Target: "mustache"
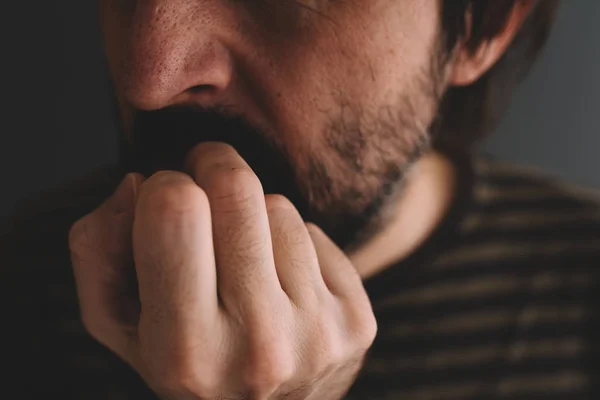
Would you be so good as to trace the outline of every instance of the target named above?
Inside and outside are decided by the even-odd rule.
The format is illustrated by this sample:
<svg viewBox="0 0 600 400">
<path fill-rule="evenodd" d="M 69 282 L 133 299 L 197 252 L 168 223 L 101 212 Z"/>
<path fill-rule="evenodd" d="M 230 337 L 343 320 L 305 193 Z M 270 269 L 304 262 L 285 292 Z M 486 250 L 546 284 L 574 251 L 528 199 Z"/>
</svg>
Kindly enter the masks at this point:
<svg viewBox="0 0 600 400">
<path fill-rule="evenodd" d="M 128 171 L 140 173 L 147 177 L 161 170 L 171 170 L 184 172 L 184 161 L 187 154 L 193 147 L 204 142 L 223 142 L 233 147 L 248 164 L 260 180 L 265 194 L 277 193 L 284 195 L 299 205 L 303 202 L 297 187 L 295 175 L 284 148 L 278 146 L 265 131 L 253 125 L 242 115 L 232 113 L 223 108 L 202 109 L 194 108 L 172 107 L 154 111 L 137 111 L 134 120 L 131 144 L 127 146 L 125 158 Z"/>
<path fill-rule="evenodd" d="M 167 108 L 154 111 L 137 111 L 135 115 L 132 136 L 132 148 L 137 167 L 147 172 L 155 172 L 161 169 L 182 170 L 185 157 L 191 148 L 200 143 L 212 141 L 224 142 L 234 147 L 237 151 L 246 153 L 242 157 L 261 153 L 274 151 L 271 144 L 266 140 L 266 136 L 251 125 L 240 115 L 226 114 L 223 110 L 211 109 Z"/>
</svg>

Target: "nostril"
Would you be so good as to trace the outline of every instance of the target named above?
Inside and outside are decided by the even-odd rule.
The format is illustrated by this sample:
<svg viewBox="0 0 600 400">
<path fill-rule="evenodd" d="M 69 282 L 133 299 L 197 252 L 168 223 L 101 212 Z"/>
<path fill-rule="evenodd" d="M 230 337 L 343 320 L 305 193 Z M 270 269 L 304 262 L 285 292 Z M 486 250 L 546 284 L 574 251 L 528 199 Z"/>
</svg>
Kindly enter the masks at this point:
<svg viewBox="0 0 600 400">
<path fill-rule="evenodd" d="M 190 88 L 189 89 L 190 92 L 193 93 L 198 93 L 209 92 L 213 90 L 214 88 L 213 89 L 212 85 L 208 85 L 202 84 L 204 85 L 197 85 Z"/>
</svg>

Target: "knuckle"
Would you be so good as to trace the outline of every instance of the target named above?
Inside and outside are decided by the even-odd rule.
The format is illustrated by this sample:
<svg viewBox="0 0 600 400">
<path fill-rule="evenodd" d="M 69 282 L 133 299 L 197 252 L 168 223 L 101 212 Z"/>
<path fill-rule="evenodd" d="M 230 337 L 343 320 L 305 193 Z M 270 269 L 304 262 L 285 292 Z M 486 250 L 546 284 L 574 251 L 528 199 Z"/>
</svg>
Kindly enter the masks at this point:
<svg viewBox="0 0 600 400">
<path fill-rule="evenodd" d="M 140 201 L 143 207 L 148 211 L 153 214 L 164 216 L 202 212 L 206 211 L 209 207 L 209 203 L 206 195 L 201 188 L 189 180 L 178 180 L 164 183 L 158 187 L 150 189 L 140 195 Z"/>
<path fill-rule="evenodd" d="M 142 192 L 148 188 L 159 187 L 165 184 L 171 184 L 176 182 L 180 182 L 188 179 L 187 175 L 183 173 L 178 171 L 166 170 L 161 170 L 156 172 L 145 181 L 141 186 Z"/>
<path fill-rule="evenodd" d="M 287 239 L 296 239 L 301 241 L 309 239 L 307 235 L 305 226 L 299 213 L 292 203 L 285 197 L 281 195 L 267 195 L 265 198 L 266 207 L 269 219 L 274 225 L 276 230 L 280 231 L 279 234 L 282 235 L 282 240 Z M 291 244 L 296 244 L 293 240 Z"/>
<path fill-rule="evenodd" d="M 187 359 L 168 362 L 163 362 L 160 368 L 155 368 L 151 372 L 153 377 L 154 385 L 160 392 L 169 394 L 175 398 L 185 395 L 193 395 L 202 398 L 215 398 L 219 392 L 221 384 L 221 378 L 216 372 L 216 368 L 199 368 L 198 364 Z"/>
<path fill-rule="evenodd" d="M 229 144 L 222 142 L 203 142 L 193 147 L 189 152 L 185 160 L 187 168 L 191 170 L 201 169 L 204 164 L 211 162 L 211 160 L 226 158 L 237 154 L 236 150 Z"/>
<path fill-rule="evenodd" d="M 290 347 L 282 340 L 273 340 L 266 343 L 258 344 L 251 350 L 245 375 L 246 384 L 255 391 L 259 393 L 272 392 L 283 384 L 291 380 L 294 372 L 294 362 L 293 354 Z"/>
<path fill-rule="evenodd" d="M 349 329 L 357 343 L 358 346 L 362 349 L 370 347 L 377 335 L 378 327 L 376 319 L 370 307 L 355 307 L 355 310 L 351 314 L 350 324 Z"/>
<path fill-rule="evenodd" d="M 301 217 L 288 200 L 284 198 L 286 203 L 284 207 L 267 203 L 267 212 L 272 235 L 272 239 L 284 247 L 290 258 L 295 258 L 299 255 L 305 257 L 306 248 L 313 245 L 307 232 Z M 304 254 L 295 254 L 300 251 Z"/>
<path fill-rule="evenodd" d="M 263 190 L 260 181 L 251 169 L 245 168 L 218 167 L 207 179 L 206 190 L 210 192 L 219 203 L 223 202 L 225 206 L 250 204 L 257 199 L 263 197 Z"/>
<path fill-rule="evenodd" d="M 363 329 L 363 343 L 365 347 L 370 347 L 374 341 L 377 335 L 378 327 L 376 319 L 374 315 L 371 312 L 366 320 L 365 318 L 366 323 Z"/>
<path fill-rule="evenodd" d="M 339 329 L 332 324 L 332 318 L 323 313 L 318 324 L 315 328 L 315 334 L 313 346 L 315 350 L 310 367 L 311 375 L 314 376 L 319 374 L 330 366 L 337 364 L 343 360 L 343 341 L 339 334 Z"/>
<path fill-rule="evenodd" d="M 308 230 L 314 233 L 320 234 L 324 234 L 322 230 L 319 226 L 312 222 L 306 222 L 305 224 Z"/>
<path fill-rule="evenodd" d="M 317 312 L 323 307 L 323 298 L 325 297 L 322 292 L 323 292 L 319 286 L 309 278 L 305 280 L 298 279 L 294 284 L 297 290 L 301 293 L 301 297 L 298 302 L 301 309 L 308 313 Z M 303 267 L 302 265 L 297 267 Z"/>
<path fill-rule="evenodd" d="M 293 212 L 296 210 L 294 206 L 289 199 L 284 196 L 280 194 L 270 194 L 265 196 L 265 201 L 267 210 L 271 211 L 272 210 L 281 210 Z"/>
<path fill-rule="evenodd" d="M 305 222 L 305 226 L 310 235 L 313 240 L 317 240 L 320 241 L 325 235 L 321 228 L 319 227 L 315 224 L 311 222 Z"/>
<path fill-rule="evenodd" d="M 68 241 L 71 252 L 78 253 L 86 249 L 90 246 L 90 242 L 87 228 L 88 220 L 87 216 L 76 221 L 70 228 L 68 234 Z"/>
</svg>

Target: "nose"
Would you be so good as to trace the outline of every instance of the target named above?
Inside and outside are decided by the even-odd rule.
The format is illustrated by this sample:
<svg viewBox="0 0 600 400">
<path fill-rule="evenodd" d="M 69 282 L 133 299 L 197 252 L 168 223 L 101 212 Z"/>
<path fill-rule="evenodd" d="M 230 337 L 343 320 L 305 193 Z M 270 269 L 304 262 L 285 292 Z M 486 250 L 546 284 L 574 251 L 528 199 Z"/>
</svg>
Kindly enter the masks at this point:
<svg viewBox="0 0 600 400">
<path fill-rule="evenodd" d="M 221 39 L 219 34 L 224 25 L 223 2 L 219 0 L 148 0 L 138 1 L 131 20 L 129 42 L 125 47 L 125 51 L 121 83 L 125 98 L 133 107 L 144 110 L 154 110 L 169 106 L 194 103 L 203 106 L 209 106 L 230 84 L 233 71 L 231 54 Z"/>
</svg>

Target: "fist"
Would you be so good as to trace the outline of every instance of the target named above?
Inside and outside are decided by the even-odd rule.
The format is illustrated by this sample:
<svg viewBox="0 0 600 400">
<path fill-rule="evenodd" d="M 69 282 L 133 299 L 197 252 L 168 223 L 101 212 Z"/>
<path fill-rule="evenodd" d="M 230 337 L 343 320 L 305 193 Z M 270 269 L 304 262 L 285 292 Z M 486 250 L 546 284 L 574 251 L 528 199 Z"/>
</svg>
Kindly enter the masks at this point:
<svg viewBox="0 0 600 400">
<path fill-rule="evenodd" d="M 229 146 L 219 143 L 205 143 L 195 147 L 187 157 L 187 174 L 164 170 L 146 179 L 137 173 L 126 176 L 114 195 L 96 210 L 75 223 L 71 229 L 69 240 L 83 323 L 90 334 L 132 366 L 158 395 L 166 399 L 339 399 L 349 389 L 376 334 L 376 321 L 359 275 L 345 254 L 316 226 L 305 223 L 293 205 L 284 196 L 264 194 L 259 180 L 242 158 Z"/>
</svg>

